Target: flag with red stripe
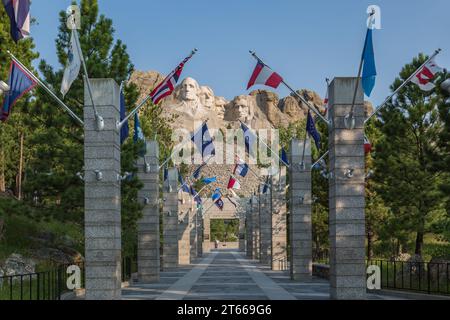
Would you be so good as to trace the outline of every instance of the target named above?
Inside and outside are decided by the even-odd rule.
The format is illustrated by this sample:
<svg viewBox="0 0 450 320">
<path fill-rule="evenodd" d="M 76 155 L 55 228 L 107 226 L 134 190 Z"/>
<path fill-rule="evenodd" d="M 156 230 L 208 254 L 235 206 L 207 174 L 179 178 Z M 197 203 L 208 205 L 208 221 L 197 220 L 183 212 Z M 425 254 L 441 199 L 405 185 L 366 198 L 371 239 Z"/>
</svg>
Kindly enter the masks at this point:
<svg viewBox="0 0 450 320">
<path fill-rule="evenodd" d="M 283 80 L 281 76 L 272 70 L 262 62 L 258 61 L 256 66 L 248 83 L 247 90 L 251 87 L 256 84 L 260 84 L 272 87 L 276 89 Z"/>
<path fill-rule="evenodd" d="M 183 70 L 184 66 L 187 62 L 192 57 L 192 53 L 191 55 L 185 58 L 166 78 L 155 88 L 153 90 L 150 94 L 151 99 L 154 104 L 158 104 L 162 99 L 168 96 L 173 92 L 176 85 L 180 77 Z"/>
</svg>

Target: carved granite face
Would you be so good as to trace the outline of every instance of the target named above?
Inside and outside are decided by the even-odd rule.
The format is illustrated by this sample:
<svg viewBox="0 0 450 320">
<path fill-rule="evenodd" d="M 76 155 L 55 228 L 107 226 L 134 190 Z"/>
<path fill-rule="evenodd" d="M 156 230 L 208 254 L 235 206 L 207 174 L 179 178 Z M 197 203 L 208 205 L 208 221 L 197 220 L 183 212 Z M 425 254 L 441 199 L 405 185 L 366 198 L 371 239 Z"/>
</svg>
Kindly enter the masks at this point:
<svg viewBox="0 0 450 320">
<path fill-rule="evenodd" d="M 205 108 L 212 109 L 214 105 L 215 101 L 215 97 L 213 91 L 209 87 L 203 86 L 200 89 L 200 100 L 202 104 Z"/>
<path fill-rule="evenodd" d="M 232 121 L 236 121 L 240 120 L 248 125 L 254 116 L 254 106 L 252 103 L 251 97 L 247 96 L 237 96 L 232 102 L 229 107 L 228 114 L 228 119 Z"/>
<path fill-rule="evenodd" d="M 196 80 L 193 79 L 189 77 L 183 80 L 181 84 L 181 88 L 180 95 L 181 100 L 192 101 L 194 101 L 198 99 L 198 95 L 200 88 Z"/>
</svg>

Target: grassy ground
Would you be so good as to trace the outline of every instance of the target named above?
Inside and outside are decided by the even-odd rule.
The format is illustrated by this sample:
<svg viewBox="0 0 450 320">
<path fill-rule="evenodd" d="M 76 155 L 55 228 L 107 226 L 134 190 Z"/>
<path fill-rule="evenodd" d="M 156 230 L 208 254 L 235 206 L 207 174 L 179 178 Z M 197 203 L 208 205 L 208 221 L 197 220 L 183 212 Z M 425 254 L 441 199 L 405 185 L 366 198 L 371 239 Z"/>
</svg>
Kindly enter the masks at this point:
<svg viewBox="0 0 450 320">
<path fill-rule="evenodd" d="M 26 205 L 12 199 L 8 199 L 0 198 L 0 217 L 4 222 L 4 228 L 3 237 L 0 241 L 0 263 L 4 262 L 5 259 L 13 253 L 17 253 L 26 257 L 29 256 L 31 251 L 43 246 L 56 247 L 65 243 L 69 239 L 72 243 L 71 247 L 79 252 L 83 252 L 83 233 L 81 227 L 73 223 L 67 222 L 62 222 L 46 218 L 39 219 L 39 212 L 29 212 L 33 210 Z M 42 238 L 43 234 L 51 235 L 51 240 L 46 243 L 42 243 L 36 239 Z M 48 265 L 44 262 L 37 266 L 39 270 L 44 270 Z"/>
</svg>

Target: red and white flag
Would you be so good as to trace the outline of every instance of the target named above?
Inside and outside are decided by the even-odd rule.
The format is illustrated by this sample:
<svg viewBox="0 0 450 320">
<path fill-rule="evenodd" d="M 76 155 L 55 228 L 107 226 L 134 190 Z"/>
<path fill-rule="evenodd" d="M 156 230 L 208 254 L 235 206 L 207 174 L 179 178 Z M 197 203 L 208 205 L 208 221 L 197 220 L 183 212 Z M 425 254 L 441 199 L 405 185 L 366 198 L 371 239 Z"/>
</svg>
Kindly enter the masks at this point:
<svg viewBox="0 0 450 320">
<path fill-rule="evenodd" d="M 364 148 L 365 154 L 369 154 L 372 150 L 372 146 L 370 141 L 369 140 L 365 134 L 364 137 Z"/>
<path fill-rule="evenodd" d="M 272 70 L 270 68 L 260 61 L 259 60 L 248 83 L 247 90 L 251 87 L 256 84 L 260 84 L 272 87 L 276 89 L 283 80 L 281 76 Z"/>
<path fill-rule="evenodd" d="M 236 179 L 232 176 L 231 175 L 228 183 L 227 189 L 235 189 L 239 190 L 241 186 L 238 180 Z"/>
<path fill-rule="evenodd" d="M 432 59 L 415 75 L 411 81 L 417 85 L 418 85 L 421 90 L 426 91 L 430 91 L 434 89 L 436 85 L 432 82 L 434 78 L 435 74 L 443 70 L 442 68 L 438 66 L 434 60 L 435 59 Z"/>
</svg>

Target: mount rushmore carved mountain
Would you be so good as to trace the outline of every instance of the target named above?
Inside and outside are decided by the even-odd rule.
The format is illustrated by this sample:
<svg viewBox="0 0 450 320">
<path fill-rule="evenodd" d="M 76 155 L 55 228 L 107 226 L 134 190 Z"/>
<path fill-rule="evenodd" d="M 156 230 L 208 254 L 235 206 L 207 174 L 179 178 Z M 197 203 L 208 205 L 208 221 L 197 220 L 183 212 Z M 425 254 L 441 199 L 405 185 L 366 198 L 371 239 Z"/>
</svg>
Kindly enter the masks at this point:
<svg viewBox="0 0 450 320">
<path fill-rule="evenodd" d="M 241 120 L 253 129 L 261 129 L 278 128 L 306 118 L 308 107 L 292 95 L 280 99 L 278 95 L 271 91 L 258 89 L 250 92 L 248 95 L 242 94 L 235 97 L 230 101 L 221 96 L 215 96 L 213 89 L 200 84 L 194 79 L 186 76 L 176 87 L 172 95 L 162 100 L 161 106 L 164 110 L 164 116 L 170 118 L 175 115 L 177 120 L 171 123 L 174 129 L 184 128 L 192 132 L 203 121 L 208 120 L 208 128 L 216 129 L 238 128 Z M 129 81 L 136 84 L 140 93 L 140 99 L 142 99 L 165 78 L 161 74 L 155 71 L 135 71 Z M 218 181 L 212 187 L 226 187 L 233 165 L 209 164 L 203 171 L 204 176 L 217 176 Z M 243 178 L 239 178 L 243 189 L 236 191 L 239 196 L 250 196 L 262 181 L 262 179 L 257 179 L 255 175 L 250 174 Z M 326 112 L 323 100 L 316 92 L 305 89 L 296 91 L 308 100 L 321 112 Z M 366 113 L 370 112 L 372 108 L 370 104 L 366 104 Z M 196 166 L 190 166 L 191 174 Z"/>
<path fill-rule="evenodd" d="M 246 95 L 239 95 L 230 101 L 221 96 L 215 96 L 213 89 L 207 86 L 200 84 L 194 79 L 187 77 L 177 85 L 173 94 L 162 101 L 161 107 L 165 109 L 167 115 L 179 114 L 181 119 L 174 124 L 177 128 L 186 124 L 190 127 L 189 123 L 193 121 L 201 121 L 208 118 L 209 127 L 226 128 L 230 123 L 233 128 L 240 120 L 250 125 L 254 129 L 279 127 L 305 118 L 308 109 L 296 98 L 289 96 L 280 99 L 276 93 L 265 90 L 255 90 Z M 156 71 L 135 71 L 129 80 L 137 86 L 143 99 L 164 77 Z M 315 92 L 303 89 L 298 91 L 302 95 L 308 98 L 320 111 L 324 112 L 323 99 Z"/>
</svg>

